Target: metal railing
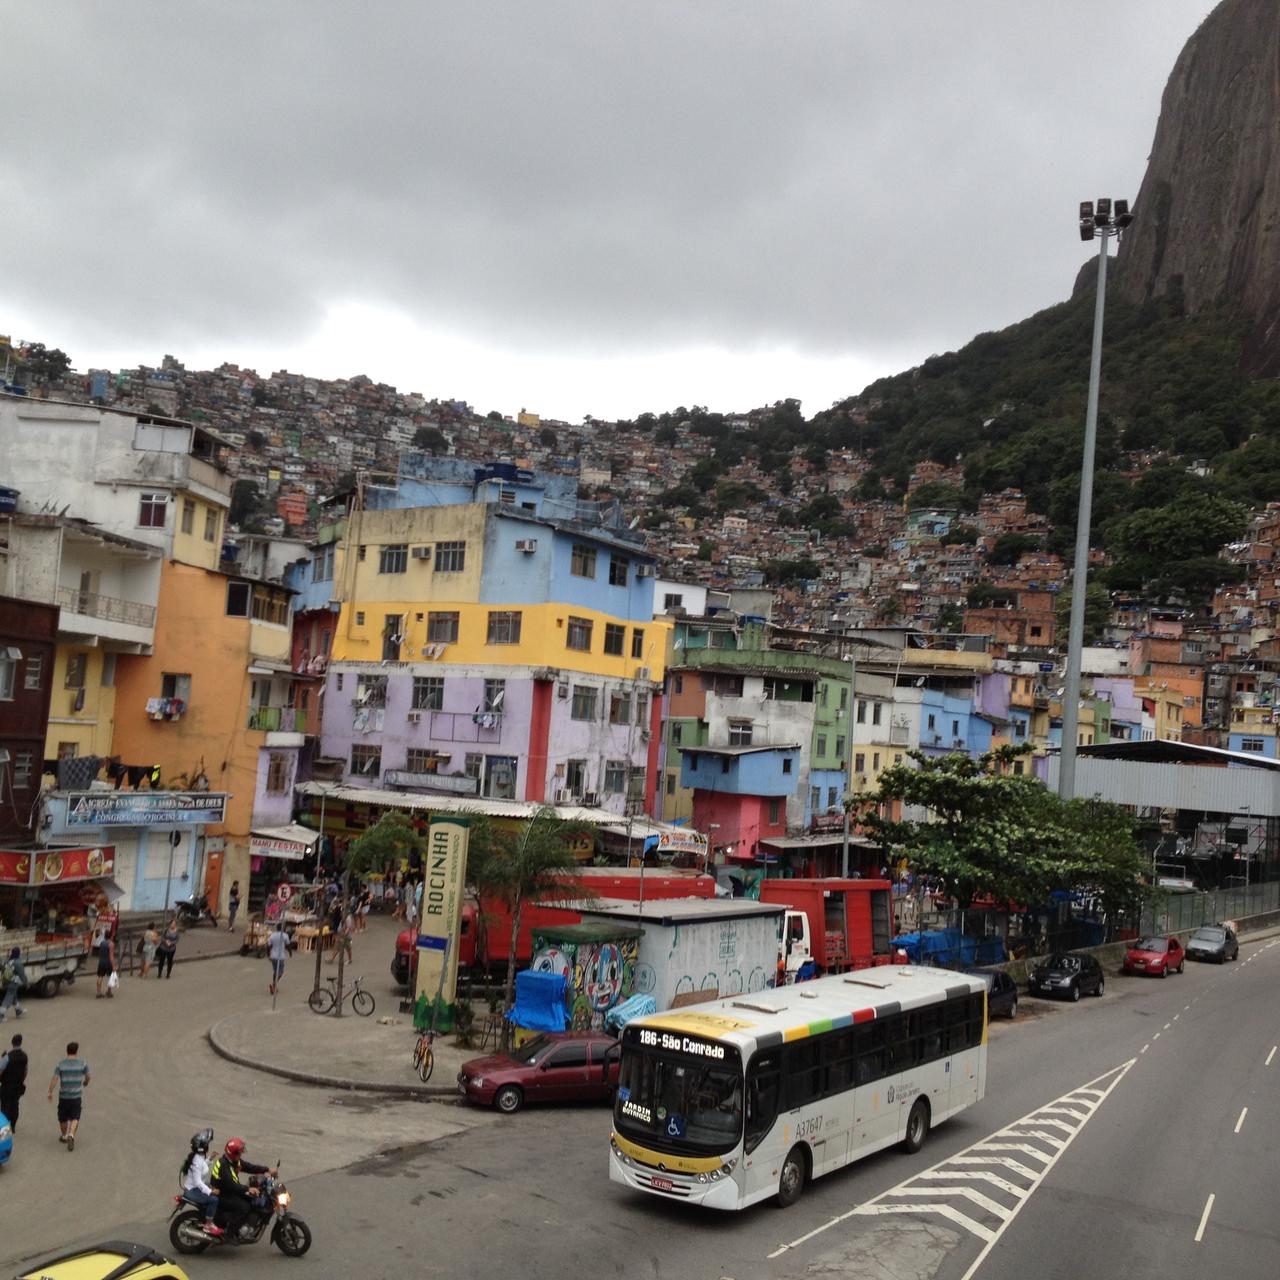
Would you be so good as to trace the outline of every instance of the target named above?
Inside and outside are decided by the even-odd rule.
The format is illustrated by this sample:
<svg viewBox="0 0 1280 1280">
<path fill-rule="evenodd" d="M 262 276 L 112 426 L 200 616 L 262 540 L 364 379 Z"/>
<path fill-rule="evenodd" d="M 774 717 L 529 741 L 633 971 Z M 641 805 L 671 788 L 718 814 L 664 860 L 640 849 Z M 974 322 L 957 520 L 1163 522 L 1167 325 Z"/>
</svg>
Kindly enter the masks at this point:
<svg viewBox="0 0 1280 1280">
<path fill-rule="evenodd" d="M 284 707 L 257 707 L 250 709 L 247 726 L 249 730 L 270 732 L 277 731 L 306 733 L 306 712 L 300 709 Z"/>
<path fill-rule="evenodd" d="M 1171 933 L 1194 929 L 1206 924 L 1215 924 L 1227 920 L 1241 920 L 1253 916 L 1280 910 L 1280 881 L 1248 886 L 1242 886 L 1202 893 L 1170 894 L 1149 906 L 1143 914 L 1142 933 Z"/>
<path fill-rule="evenodd" d="M 154 627 L 156 610 L 153 606 L 69 587 L 57 587 L 56 592 L 56 602 L 60 607 L 81 615 L 150 628 Z"/>
</svg>

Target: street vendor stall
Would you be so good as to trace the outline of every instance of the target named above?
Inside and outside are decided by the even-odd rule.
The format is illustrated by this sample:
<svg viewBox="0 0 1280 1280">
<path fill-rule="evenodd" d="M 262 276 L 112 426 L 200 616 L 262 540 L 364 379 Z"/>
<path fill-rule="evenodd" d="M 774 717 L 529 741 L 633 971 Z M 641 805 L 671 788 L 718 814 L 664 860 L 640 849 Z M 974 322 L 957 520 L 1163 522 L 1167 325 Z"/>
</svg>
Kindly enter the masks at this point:
<svg viewBox="0 0 1280 1280">
<path fill-rule="evenodd" d="M 250 914 L 240 949 L 242 956 L 255 951 L 259 957 L 265 956 L 269 937 L 279 923 L 289 935 L 292 947 L 311 951 L 317 936 L 324 937 L 328 946 L 328 931 L 323 928 L 319 910 L 320 886 L 293 883 L 287 880 L 279 883 L 266 901 L 264 911 Z"/>
<path fill-rule="evenodd" d="M 281 882 L 300 882 L 311 878 L 307 872 L 314 870 L 314 859 L 320 832 L 299 824 L 291 823 L 283 826 L 255 828 L 250 833 L 250 877 L 247 899 L 249 913 L 264 913 Z"/>
</svg>

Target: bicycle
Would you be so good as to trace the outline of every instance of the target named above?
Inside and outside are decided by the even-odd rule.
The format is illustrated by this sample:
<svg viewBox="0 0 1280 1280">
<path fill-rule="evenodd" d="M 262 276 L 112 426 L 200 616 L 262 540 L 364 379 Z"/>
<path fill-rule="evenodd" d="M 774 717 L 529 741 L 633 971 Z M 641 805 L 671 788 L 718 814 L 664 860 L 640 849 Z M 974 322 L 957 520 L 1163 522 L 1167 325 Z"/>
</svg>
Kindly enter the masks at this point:
<svg viewBox="0 0 1280 1280">
<path fill-rule="evenodd" d="M 350 986 L 338 994 L 336 977 L 327 979 L 327 987 L 321 987 L 313 990 L 308 999 L 308 1006 L 312 1012 L 319 1014 L 327 1014 L 333 1011 L 337 1005 L 350 999 L 353 1011 L 358 1015 L 368 1017 L 375 1011 L 375 1001 L 373 995 L 362 988 L 362 977 L 356 977 Z"/>
<path fill-rule="evenodd" d="M 433 1041 L 440 1034 L 431 1028 L 421 1032 L 417 1037 L 413 1052 L 413 1063 L 423 1083 L 429 1082 L 434 1066 Z"/>
</svg>

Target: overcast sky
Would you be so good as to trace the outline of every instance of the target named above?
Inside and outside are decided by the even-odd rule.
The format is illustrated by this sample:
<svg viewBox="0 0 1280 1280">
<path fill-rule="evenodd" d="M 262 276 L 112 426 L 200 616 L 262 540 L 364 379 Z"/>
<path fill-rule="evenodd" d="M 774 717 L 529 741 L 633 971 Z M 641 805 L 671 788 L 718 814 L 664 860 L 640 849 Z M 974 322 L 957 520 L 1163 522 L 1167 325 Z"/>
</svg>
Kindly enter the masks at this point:
<svg viewBox="0 0 1280 1280">
<path fill-rule="evenodd" d="M 1137 195 L 1170 68 L 1215 0 L 638 0 L 449 0 L 251 0 L 43 0 L 6 8 L 0 191 L 4 254 L 0 333 L 63 347 L 79 369 L 155 364 L 168 351 L 194 369 L 229 362 L 331 377 L 356 375 L 511 413 L 523 406 L 555 418 L 613 417 L 695 403 L 726 411 L 799 396 L 808 415 L 868 383 L 1065 298 L 1086 254 L 1074 227 L 1080 198 Z"/>
</svg>

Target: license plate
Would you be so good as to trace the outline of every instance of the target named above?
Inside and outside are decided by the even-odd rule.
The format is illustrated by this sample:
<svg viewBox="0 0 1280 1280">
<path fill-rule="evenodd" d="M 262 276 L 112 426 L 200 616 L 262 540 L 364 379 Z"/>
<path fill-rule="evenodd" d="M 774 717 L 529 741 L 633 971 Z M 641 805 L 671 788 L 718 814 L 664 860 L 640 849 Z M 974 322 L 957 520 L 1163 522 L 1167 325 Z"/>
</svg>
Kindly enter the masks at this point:
<svg viewBox="0 0 1280 1280">
<path fill-rule="evenodd" d="M 654 1189 L 668 1192 L 673 1190 L 673 1183 L 671 1179 L 655 1176 L 651 1180 L 651 1185 Z"/>
</svg>

